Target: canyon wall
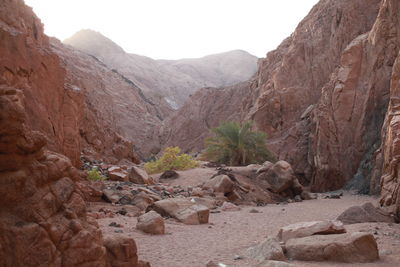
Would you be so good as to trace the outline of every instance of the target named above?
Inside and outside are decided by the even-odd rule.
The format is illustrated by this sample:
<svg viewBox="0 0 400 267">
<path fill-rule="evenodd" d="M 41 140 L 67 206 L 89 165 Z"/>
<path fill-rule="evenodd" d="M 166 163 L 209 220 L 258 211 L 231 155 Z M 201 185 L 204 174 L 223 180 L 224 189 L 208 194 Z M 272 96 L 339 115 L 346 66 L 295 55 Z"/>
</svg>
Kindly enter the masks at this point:
<svg viewBox="0 0 400 267">
<path fill-rule="evenodd" d="M 214 127 L 224 120 L 234 119 L 247 120 L 253 120 L 256 129 L 266 132 L 269 137 L 269 146 L 279 158 L 289 161 L 304 184 L 318 181 L 314 177 L 317 168 L 314 163 L 314 150 L 313 143 L 316 124 L 313 111 L 324 96 L 324 85 L 330 81 L 332 73 L 340 66 L 341 55 L 355 38 L 370 31 L 376 20 L 381 0 L 370 0 L 338 1 L 322 0 L 313 8 L 307 16 L 298 26 L 293 34 L 289 37 L 275 50 L 267 54 L 267 58 L 259 60 L 259 68 L 257 73 L 249 82 L 227 88 L 219 89 L 219 94 L 224 97 L 214 97 L 214 91 L 207 94 L 195 94 L 175 116 L 175 122 L 171 123 L 171 129 L 164 127 L 161 133 L 175 133 L 164 135 L 166 145 L 177 144 L 179 139 L 187 139 L 198 140 L 197 150 L 203 147 L 204 131 L 209 129 L 202 126 L 205 114 L 217 108 L 228 112 L 220 112 L 215 117 L 208 116 L 207 124 Z M 187 151 L 193 149 L 194 145 L 184 143 L 183 149 Z M 188 131 L 188 136 L 176 138 L 177 134 Z M 201 106 L 202 112 L 194 112 Z M 187 128 L 191 123 L 197 126 Z M 360 163 L 354 162 L 355 166 Z"/>
<path fill-rule="evenodd" d="M 84 201 L 74 184 L 74 180 L 79 179 L 78 171 L 73 168 L 69 159 L 59 154 L 46 150 L 43 146 L 64 152 L 74 160 L 79 160 L 79 141 L 76 137 L 75 117 L 68 118 L 71 113 L 75 114 L 82 102 L 74 102 L 76 96 L 63 88 L 65 71 L 60 67 L 58 57 L 49 52 L 47 37 L 43 35 L 43 28 L 39 20 L 33 15 L 32 10 L 24 5 L 23 1 L 7 0 L 0 3 L 1 74 L 0 89 L 0 266 L 76 266 L 82 264 L 97 266 L 105 266 L 106 252 L 100 232 L 95 223 L 87 220 Z"/>
<path fill-rule="evenodd" d="M 0 149 L 0 266 L 129 266 L 133 267 L 142 266 L 137 257 L 135 243 L 132 239 L 103 237 L 95 221 L 86 215 L 86 206 L 82 193 L 74 183 L 83 179 L 82 175 L 72 164 L 79 165 L 81 149 L 86 148 L 91 145 L 85 138 L 86 130 L 103 129 L 110 126 L 100 120 L 102 115 L 93 114 L 100 108 L 87 107 L 95 103 L 87 101 L 86 95 L 89 91 L 79 89 L 65 67 L 65 61 L 55 54 L 47 36 L 43 35 L 43 26 L 30 8 L 26 6 L 22 0 L 5 0 L 0 2 Z M 103 134 L 109 134 L 113 141 L 112 147 L 105 148 L 117 160 L 135 161 L 131 144 L 107 128 Z M 88 115 L 87 122 L 81 119 Z M 82 126 L 82 123 L 91 124 Z"/>
</svg>

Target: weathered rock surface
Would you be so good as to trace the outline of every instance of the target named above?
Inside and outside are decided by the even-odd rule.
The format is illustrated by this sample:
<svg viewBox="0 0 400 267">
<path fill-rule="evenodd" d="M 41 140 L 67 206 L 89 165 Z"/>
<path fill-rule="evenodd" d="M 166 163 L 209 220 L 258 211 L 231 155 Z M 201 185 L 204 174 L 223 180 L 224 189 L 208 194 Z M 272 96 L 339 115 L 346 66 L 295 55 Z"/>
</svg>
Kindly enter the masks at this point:
<svg viewBox="0 0 400 267">
<path fill-rule="evenodd" d="M 129 174 L 129 181 L 130 181 L 137 184 L 154 184 L 154 182 L 153 178 L 148 175 L 146 171 L 141 169 L 141 168 L 134 166 L 130 169 Z"/>
<path fill-rule="evenodd" d="M 377 244 L 375 239 L 372 234 L 367 233 L 355 232 L 357 233 L 333 235 L 316 235 L 307 237 L 291 239 L 286 243 L 286 254 L 289 259 L 307 261 L 325 261 L 348 262 L 372 262 L 379 259 L 379 254 Z"/>
<path fill-rule="evenodd" d="M 223 193 L 227 193 L 232 192 L 234 187 L 234 183 L 231 180 L 227 175 L 219 175 L 215 177 L 214 177 L 205 183 L 202 187 L 204 189 L 211 189 L 215 192 Z"/>
<path fill-rule="evenodd" d="M 278 235 L 279 240 L 286 242 L 290 239 L 294 238 L 298 238 L 305 237 L 318 234 L 339 234 L 347 232 L 344 227 L 342 222 L 338 221 L 313 221 L 311 222 L 302 222 L 286 226 L 280 229 Z"/>
<path fill-rule="evenodd" d="M 164 220 L 161 215 L 154 211 L 150 211 L 138 217 L 138 221 L 136 227 L 137 229 L 142 231 L 146 233 L 155 234 L 165 234 L 165 227 Z"/>
<path fill-rule="evenodd" d="M 43 24 L 21 0 L 8 0 L 0 3 L 0 170 L 0 266 L 107 266 L 108 262 L 125 261 L 117 255 L 113 259 L 107 252 L 102 235 L 96 222 L 87 215 L 84 197 L 88 191 L 97 192 L 86 188 L 84 183 L 77 186 L 76 182 L 81 181 L 81 175 L 72 165 L 79 165 L 81 151 L 84 146 L 81 136 L 80 127 L 85 111 L 85 96 L 83 92 L 67 85 L 66 72 L 62 61 L 53 51 L 48 38 L 43 33 Z M 118 155 L 111 151 L 110 153 L 117 161 L 121 159 L 135 160 L 131 149 L 128 145 L 128 155 Z M 130 261 L 136 257 L 136 252 L 125 258 Z M 126 146 L 118 142 L 114 142 L 124 150 Z M 115 137 L 116 133 L 110 133 L 111 137 Z M 91 197 L 98 197 L 97 193 Z"/>
<path fill-rule="evenodd" d="M 125 237 L 107 236 L 106 235 L 104 243 L 107 250 L 107 267 L 139 267 L 144 266 L 138 260 L 136 243 L 133 239 Z"/>
<path fill-rule="evenodd" d="M 185 151 L 203 148 L 203 140 L 208 135 L 210 128 L 215 127 L 222 121 L 252 119 L 258 129 L 266 132 L 270 138 L 269 146 L 279 158 L 289 162 L 302 183 L 314 183 L 313 190 L 329 190 L 342 185 L 355 174 L 361 159 L 356 157 L 336 156 L 319 162 L 322 151 L 329 153 L 337 148 L 336 142 L 330 141 L 324 146 L 320 143 L 313 141 L 324 137 L 322 130 L 327 135 L 331 135 L 327 128 L 315 130 L 320 126 L 330 120 L 323 121 L 323 115 L 319 125 L 314 118 L 314 111 L 321 108 L 316 105 L 323 100 L 329 103 L 330 98 L 322 88 L 328 83 L 340 62 L 341 55 L 349 44 L 361 34 L 370 31 L 376 19 L 379 9 L 380 0 L 332 1 L 319 2 L 298 26 L 295 32 L 280 45 L 277 50 L 270 52 L 265 59 L 260 60 L 258 73 L 253 79 L 231 87 L 222 88 L 218 90 L 204 89 L 197 92 L 189 100 L 174 116 L 169 124 L 170 128 L 161 129 L 166 145 L 177 145 L 179 140 L 183 141 L 181 145 Z M 342 169 L 350 173 L 344 178 L 335 179 L 332 171 L 332 179 L 325 177 L 320 184 L 319 177 L 325 176 L 317 170 L 327 166 L 333 166 L 337 161 L 350 165 L 358 165 L 355 167 Z M 366 106 L 374 110 L 384 106 L 386 100 L 378 94 Z M 345 153 L 357 150 L 356 146 L 344 142 L 339 145 Z M 371 128 L 379 124 L 378 114 L 375 123 L 368 124 L 372 116 L 365 117 L 366 121 L 363 125 Z M 353 141 L 349 136 L 336 134 L 339 138 Z M 368 151 L 368 144 L 364 143 L 363 147 Z M 348 131 L 354 131 L 354 127 L 349 126 Z M 360 107 L 356 112 L 366 110 Z M 363 101 L 357 101 L 362 105 Z M 318 175 L 313 178 L 317 171 Z"/>
<path fill-rule="evenodd" d="M 283 251 L 277 239 L 272 237 L 269 237 L 261 243 L 247 250 L 247 254 L 251 257 L 255 259 L 260 262 L 262 262 L 266 260 L 273 260 L 282 261 L 286 259 L 283 253 Z"/>
<path fill-rule="evenodd" d="M 154 203 L 153 210 L 162 215 L 165 216 L 174 218 L 185 224 L 201 224 L 208 223 L 209 213 L 209 209 L 205 206 L 198 204 L 194 203 L 187 199 L 177 198 L 172 199 L 165 199 Z"/>
<path fill-rule="evenodd" d="M 394 218 L 390 216 L 387 212 L 375 207 L 372 203 L 367 203 L 360 206 L 354 206 L 349 208 L 339 215 L 337 219 L 345 224 L 363 223 L 370 222 L 385 222 L 392 223 L 394 222 Z"/>
</svg>

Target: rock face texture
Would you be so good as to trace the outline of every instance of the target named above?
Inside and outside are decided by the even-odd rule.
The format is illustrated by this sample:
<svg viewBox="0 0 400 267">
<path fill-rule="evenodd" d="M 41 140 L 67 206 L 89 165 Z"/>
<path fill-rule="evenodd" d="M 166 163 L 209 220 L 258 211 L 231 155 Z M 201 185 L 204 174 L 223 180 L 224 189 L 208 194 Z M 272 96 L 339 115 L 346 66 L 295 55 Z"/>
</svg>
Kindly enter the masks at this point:
<svg viewBox="0 0 400 267">
<path fill-rule="evenodd" d="M 368 233 L 354 232 L 356 233 L 327 235 L 316 235 L 307 237 L 291 239 L 286 243 L 287 256 L 292 259 L 306 261 L 325 261 L 348 262 L 372 262 L 379 259 L 379 253 L 376 241 L 373 235 Z"/>
<path fill-rule="evenodd" d="M 160 130 L 165 145 L 175 145 L 181 139 L 184 151 L 201 150 L 209 129 L 226 120 L 253 120 L 257 129 L 269 134 L 269 146 L 276 154 L 278 158 L 289 162 L 301 183 L 310 185 L 313 191 L 326 191 L 338 189 L 347 185 L 365 192 L 378 193 L 382 190 L 382 205 L 400 207 L 398 168 L 398 134 L 399 62 L 398 57 L 400 44 L 399 29 L 399 2 L 394 0 L 340 1 L 323 0 L 318 3 L 298 26 L 295 32 L 265 58 L 259 61 L 259 69 L 254 78 L 246 82 L 217 90 L 203 89 L 194 94 L 174 116 L 169 126 Z"/>
<path fill-rule="evenodd" d="M 126 53 L 122 48 L 100 33 L 90 30 L 81 30 L 63 42 L 72 46 L 93 55 L 101 60 L 109 66 L 126 76 L 146 92 L 145 93 L 153 98 L 161 97 L 166 101 L 174 108 L 180 107 L 188 97 L 198 89 L 204 87 L 215 87 L 228 86 L 248 79 L 257 71 L 257 58 L 244 51 L 238 50 L 208 56 L 196 59 L 166 60 L 154 60 L 150 58 L 138 55 Z"/>
<path fill-rule="evenodd" d="M 80 91 L 66 85 L 66 71 L 63 67 L 60 59 L 51 49 L 48 38 L 43 34 L 43 24 L 21 0 L 7 0 L 0 3 L 0 127 L 0 266 L 106 266 L 110 259 L 96 222 L 87 217 L 85 204 L 82 193 L 74 183 L 80 179 L 79 173 L 71 163 L 78 165 L 81 149 L 84 145 L 80 137 L 80 119 L 84 113 L 85 98 Z M 136 251 L 131 250 L 129 257 L 129 266 L 138 266 Z M 117 239 L 114 243 L 122 247 L 125 241 Z M 124 261 L 116 253 L 115 260 Z M 116 142 L 123 148 L 126 144 Z M 133 152 L 130 148 L 128 154 Z"/>
</svg>

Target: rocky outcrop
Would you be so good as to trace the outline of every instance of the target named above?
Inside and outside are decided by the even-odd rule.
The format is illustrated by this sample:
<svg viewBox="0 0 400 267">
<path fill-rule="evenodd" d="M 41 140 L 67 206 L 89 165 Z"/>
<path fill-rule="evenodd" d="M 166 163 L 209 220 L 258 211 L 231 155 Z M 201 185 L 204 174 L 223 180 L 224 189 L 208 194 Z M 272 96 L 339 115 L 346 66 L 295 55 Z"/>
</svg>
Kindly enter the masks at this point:
<svg viewBox="0 0 400 267">
<path fill-rule="evenodd" d="M 392 49 L 392 54 L 388 55 L 388 59 L 389 67 L 393 65 L 391 74 L 390 85 L 390 94 L 389 105 L 382 131 L 382 143 L 381 148 L 376 156 L 377 162 L 373 177 L 371 184 L 372 188 L 381 186 L 381 204 L 387 206 L 391 206 L 396 216 L 398 222 L 400 218 L 400 180 L 398 171 L 400 150 L 399 149 L 399 119 L 400 75 L 400 57 L 399 53 L 400 43 L 400 20 L 398 13 L 400 6 L 398 2 L 389 0 L 382 4 L 381 19 L 379 24 L 377 24 L 376 29 L 383 29 L 375 34 L 376 38 L 382 38 L 386 36 L 391 37 L 389 42 L 385 44 Z"/>
<path fill-rule="evenodd" d="M 257 71 L 257 58 L 244 51 L 239 50 L 231 51 L 224 53 L 206 56 L 202 58 L 174 60 L 154 60 L 150 58 L 138 55 L 127 53 L 120 47 L 111 40 L 99 33 L 91 30 L 81 30 L 63 42 L 72 46 L 93 55 L 131 80 L 141 88 L 143 89 L 145 94 L 160 103 L 165 101 L 172 107 L 176 109 L 182 105 L 190 95 L 194 93 L 197 89 L 204 87 L 215 87 L 228 86 L 248 79 Z"/>
<path fill-rule="evenodd" d="M 326 91 L 323 86 L 330 81 L 332 73 L 336 71 L 342 54 L 355 38 L 370 31 L 376 19 L 379 9 L 380 0 L 331 1 L 325 0 L 318 3 L 298 26 L 293 34 L 288 38 L 274 51 L 268 53 L 266 58 L 259 61 L 259 69 L 257 75 L 249 81 L 238 85 L 218 90 L 198 92 L 176 113 L 170 128 L 162 129 L 167 145 L 177 144 L 177 140 L 183 140 L 182 146 L 186 151 L 203 148 L 203 141 L 210 129 L 225 120 L 254 120 L 256 128 L 265 132 L 269 135 L 269 146 L 279 158 L 288 161 L 293 167 L 294 172 L 300 179 L 302 183 L 314 183 L 314 190 L 327 190 L 344 183 L 351 175 L 346 176 L 337 184 L 329 184 L 330 180 L 322 178 L 324 185 L 318 185 L 321 175 L 313 176 L 321 167 L 315 167 L 319 154 L 314 156 L 318 138 L 322 138 L 315 129 L 321 126 L 314 119 L 314 111 L 319 108 L 320 99 L 326 97 Z M 385 103 L 384 97 L 377 97 L 370 101 L 380 107 L 384 107 Z M 354 163 L 347 158 L 342 160 L 357 166 L 353 168 L 353 173 L 357 168 L 362 158 L 355 158 Z M 377 114 L 376 126 L 381 122 Z M 330 149 L 330 143 L 325 148 Z M 364 148 L 368 150 L 368 143 Z M 369 126 L 373 127 L 372 122 Z M 326 166 L 321 164 L 317 166 Z"/>
<path fill-rule="evenodd" d="M 58 56 L 54 54 L 50 47 L 48 38 L 43 34 L 43 27 L 39 20 L 21 0 L 9 0 L 0 2 L 0 36 L 1 40 L 0 51 L 1 56 L 0 61 L 0 266 L 107 266 L 107 261 L 111 260 L 103 241 L 98 225 L 87 216 L 83 193 L 75 183 L 82 178 L 73 164 L 78 165 L 81 150 L 83 146 L 80 136 L 80 119 L 84 113 L 84 95 L 79 91 L 65 85 L 66 72 Z M 115 260 L 129 262 L 130 266 L 138 266 L 130 259 L 137 258 L 136 251 L 134 256 L 131 252 L 126 260 L 119 258 L 118 254 L 113 256 Z M 124 241 L 117 238 L 114 243 L 124 247 Z"/>
<path fill-rule="evenodd" d="M 341 57 L 340 67 L 333 73 L 330 81 L 324 87 L 322 97 L 315 111 L 315 118 L 316 128 L 313 140 L 313 147 L 315 172 L 312 182 L 313 189 L 317 191 L 337 189 L 343 186 L 353 175 L 360 176 L 356 178 L 365 180 L 368 188 L 369 177 L 374 165 L 374 153 L 379 146 L 381 139 L 380 135 L 387 106 L 390 88 L 390 79 L 394 62 L 398 53 L 400 44 L 398 34 L 398 3 L 394 1 L 383 1 L 378 17 L 371 31 L 354 39 L 347 47 Z M 374 185 L 372 191 L 377 191 Z"/>
</svg>

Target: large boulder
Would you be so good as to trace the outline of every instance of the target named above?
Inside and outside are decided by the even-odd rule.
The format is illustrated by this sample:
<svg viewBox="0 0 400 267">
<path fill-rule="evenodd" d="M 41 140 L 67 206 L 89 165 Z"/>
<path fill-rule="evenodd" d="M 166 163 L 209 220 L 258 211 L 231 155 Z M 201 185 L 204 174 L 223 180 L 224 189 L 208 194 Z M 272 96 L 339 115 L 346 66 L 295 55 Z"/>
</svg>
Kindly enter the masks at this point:
<svg viewBox="0 0 400 267">
<path fill-rule="evenodd" d="M 131 238 L 119 236 L 106 236 L 104 239 L 104 244 L 106 248 L 107 252 L 107 267 L 140 267 L 137 254 L 137 249 L 135 241 Z"/>
<path fill-rule="evenodd" d="M 305 237 L 318 234 L 339 234 L 347 232 L 344 227 L 342 222 L 338 221 L 312 221 L 310 222 L 302 222 L 293 224 L 283 227 L 279 230 L 278 237 L 281 241 L 285 242 L 290 239 L 294 238 L 298 238 Z"/>
<path fill-rule="evenodd" d="M 372 234 L 357 232 L 355 233 L 327 235 L 315 235 L 307 237 L 290 239 L 286 244 L 286 254 L 289 259 L 307 261 L 326 261 L 347 262 L 351 263 L 360 262 L 371 262 L 379 259 L 379 254 L 376 241 Z"/>
<path fill-rule="evenodd" d="M 153 210 L 164 216 L 174 218 L 185 224 L 201 224 L 208 223 L 209 213 L 209 209 L 205 206 L 191 202 L 190 200 L 182 198 L 174 198 L 172 199 L 166 199 L 159 201 L 155 202 L 153 206 Z"/>
<path fill-rule="evenodd" d="M 142 231 L 146 233 L 155 234 L 164 234 L 165 232 L 165 226 L 163 217 L 156 212 L 154 211 L 149 211 L 149 212 L 142 215 L 138 217 L 138 221 L 136 227 L 137 229 Z"/>
<path fill-rule="evenodd" d="M 266 171 L 257 176 L 257 179 L 267 182 L 271 190 L 276 193 L 280 193 L 292 187 L 294 182 L 295 178 L 293 171 L 290 164 L 285 161 L 279 161 L 276 163 Z"/>
<path fill-rule="evenodd" d="M 260 262 L 262 262 L 268 260 L 274 260 L 281 261 L 286 259 L 283 253 L 283 251 L 278 240 L 274 237 L 270 237 L 265 240 L 259 244 L 255 246 L 248 249 L 247 252 L 248 256 L 255 259 Z"/>
<path fill-rule="evenodd" d="M 155 183 L 154 182 L 153 178 L 148 175 L 147 172 L 139 168 L 139 167 L 134 166 L 130 169 L 129 174 L 129 181 L 130 181 L 137 184 L 146 184 L 150 185 Z"/>
<path fill-rule="evenodd" d="M 339 215 L 337 219 L 341 221 L 345 224 L 363 223 L 368 222 L 394 222 L 394 218 L 384 211 L 380 209 L 375 207 L 372 203 L 366 203 L 361 206 L 353 206 L 349 208 Z"/>
<path fill-rule="evenodd" d="M 251 178 L 255 177 L 257 170 L 264 166 L 256 164 L 251 164 L 247 166 L 230 167 L 232 173 L 244 176 Z"/>
<path fill-rule="evenodd" d="M 108 171 L 109 179 L 113 181 L 128 181 L 128 175 L 127 171 L 124 170 L 117 166 L 113 166 L 109 168 L 108 167 Z"/>
<path fill-rule="evenodd" d="M 234 188 L 234 184 L 230 178 L 226 175 L 219 175 L 214 177 L 208 181 L 204 183 L 203 188 L 203 189 L 208 190 L 206 189 L 211 189 L 215 192 L 226 193 L 232 192 Z"/>
</svg>

